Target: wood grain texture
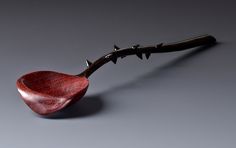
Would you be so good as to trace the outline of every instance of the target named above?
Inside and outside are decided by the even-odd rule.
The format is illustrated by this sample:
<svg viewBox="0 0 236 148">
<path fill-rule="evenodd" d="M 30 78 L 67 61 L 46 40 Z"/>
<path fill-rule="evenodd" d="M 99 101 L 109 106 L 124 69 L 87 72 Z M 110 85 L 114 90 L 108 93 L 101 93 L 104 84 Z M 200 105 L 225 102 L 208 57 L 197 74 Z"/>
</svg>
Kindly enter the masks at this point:
<svg viewBox="0 0 236 148">
<path fill-rule="evenodd" d="M 46 115 L 57 111 L 79 100 L 83 97 L 87 90 L 89 83 L 88 79 L 86 77 L 70 75 L 51 71 L 36 71 L 38 72 L 33 72 L 25 75 L 18 79 L 16 85 L 17 83 L 17 88 L 23 99 L 26 104 L 35 112 L 42 115 Z"/>
</svg>

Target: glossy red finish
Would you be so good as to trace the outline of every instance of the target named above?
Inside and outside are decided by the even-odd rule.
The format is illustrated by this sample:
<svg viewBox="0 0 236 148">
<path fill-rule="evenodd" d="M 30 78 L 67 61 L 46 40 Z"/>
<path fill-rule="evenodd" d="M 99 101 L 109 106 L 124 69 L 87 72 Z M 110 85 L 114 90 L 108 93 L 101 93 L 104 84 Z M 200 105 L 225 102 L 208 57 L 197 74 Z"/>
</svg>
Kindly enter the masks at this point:
<svg viewBox="0 0 236 148">
<path fill-rule="evenodd" d="M 57 111 L 79 100 L 83 97 L 87 90 L 89 83 L 88 79 L 86 77 L 70 75 L 51 71 L 37 71 L 39 72 L 34 72 L 27 74 L 23 76 L 17 80 L 17 88 L 23 99 L 26 104 L 35 112 L 42 115 L 46 115 Z"/>
</svg>

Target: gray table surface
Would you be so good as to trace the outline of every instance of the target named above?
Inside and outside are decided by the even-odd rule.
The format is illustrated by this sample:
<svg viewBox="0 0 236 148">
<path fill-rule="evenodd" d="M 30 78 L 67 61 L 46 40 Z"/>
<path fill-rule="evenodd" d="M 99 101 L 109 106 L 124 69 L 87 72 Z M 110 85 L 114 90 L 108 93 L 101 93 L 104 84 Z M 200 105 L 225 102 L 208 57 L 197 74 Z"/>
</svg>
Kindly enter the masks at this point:
<svg viewBox="0 0 236 148">
<path fill-rule="evenodd" d="M 236 148 L 236 142 L 236 42 L 236 10 L 234 1 L 199 0 L 191 1 L 186 0 L 172 1 L 167 0 L 149 1 L 65 1 L 0 1 L 0 8 L 0 134 L 0 148 L 22 148 L 31 147 L 38 148 L 55 147 L 59 148 L 68 147 L 77 147 L 119 148 L 123 147 L 174 148 Z M 140 60 L 134 56 L 118 60 L 118 64 L 109 63 L 90 76 L 90 87 L 84 99 L 75 105 L 52 118 L 45 118 L 37 116 L 21 100 L 15 86 L 16 79 L 27 72 L 39 70 L 52 70 L 72 74 L 79 73 L 86 68 L 85 61 L 86 57 L 92 61 L 111 50 L 114 44 L 123 47 L 128 47 L 134 44 L 148 45 L 163 42 L 171 42 L 206 33 L 215 36 L 220 43 L 212 48 L 195 48 L 191 50 L 173 53 L 154 55 L 148 60 Z"/>
</svg>

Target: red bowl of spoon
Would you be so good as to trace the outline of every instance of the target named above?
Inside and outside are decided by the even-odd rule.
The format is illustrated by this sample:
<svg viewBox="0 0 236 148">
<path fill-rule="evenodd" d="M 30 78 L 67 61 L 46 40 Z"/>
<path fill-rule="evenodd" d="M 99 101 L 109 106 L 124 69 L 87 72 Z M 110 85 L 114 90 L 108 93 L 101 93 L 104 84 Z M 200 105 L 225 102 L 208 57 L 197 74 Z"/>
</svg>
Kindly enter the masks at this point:
<svg viewBox="0 0 236 148">
<path fill-rule="evenodd" d="M 82 76 L 77 76 L 60 73 L 51 71 L 37 71 L 39 72 L 34 72 L 27 74 L 23 76 L 17 80 L 17 88 L 23 99 L 26 104 L 35 112 L 42 115 L 47 115 L 58 111 L 75 102 L 79 100 L 83 97 L 86 92 L 89 85 L 89 82 L 87 78 Z"/>
</svg>

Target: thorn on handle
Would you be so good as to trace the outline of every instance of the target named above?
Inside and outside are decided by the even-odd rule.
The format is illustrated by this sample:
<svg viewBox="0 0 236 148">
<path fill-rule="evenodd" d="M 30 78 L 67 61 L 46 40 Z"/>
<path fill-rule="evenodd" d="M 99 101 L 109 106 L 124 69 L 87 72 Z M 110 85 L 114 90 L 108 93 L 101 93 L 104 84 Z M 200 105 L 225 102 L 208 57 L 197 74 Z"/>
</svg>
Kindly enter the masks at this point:
<svg viewBox="0 0 236 148">
<path fill-rule="evenodd" d="M 152 53 L 148 52 L 146 54 L 145 52 L 146 59 L 150 59 L 149 58 L 151 54 Z"/>
<path fill-rule="evenodd" d="M 116 53 L 120 48 L 116 45 L 114 45 L 114 50 L 111 60 L 115 65 L 117 61 L 117 57 L 118 58 Z"/>
<path fill-rule="evenodd" d="M 120 49 L 117 45 L 114 45 L 114 51 L 116 51 Z"/>
<path fill-rule="evenodd" d="M 139 50 L 139 49 L 137 48 L 141 46 L 138 44 L 134 45 L 131 47 L 136 50 L 136 55 L 141 59 L 143 59 L 142 54 Z"/>
<path fill-rule="evenodd" d="M 132 46 L 133 49 L 136 49 L 141 45 L 137 44 Z"/>
<path fill-rule="evenodd" d="M 115 56 L 113 56 L 112 59 L 111 59 L 114 64 L 118 63 L 117 62 L 117 57 Z"/>
<path fill-rule="evenodd" d="M 136 55 L 141 59 L 143 59 L 142 54 L 143 53 L 137 52 Z"/>
<path fill-rule="evenodd" d="M 157 44 L 156 47 L 157 48 L 158 48 L 162 47 L 163 43 L 159 43 L 161 44 Z"/>
<path fill-rule="evenodd" d="M 86 64 L 88 68 L 90 65 L 92 65 L 92 61 L 91 63 L 90 61 L 86 59 Z"/>
</svg>

